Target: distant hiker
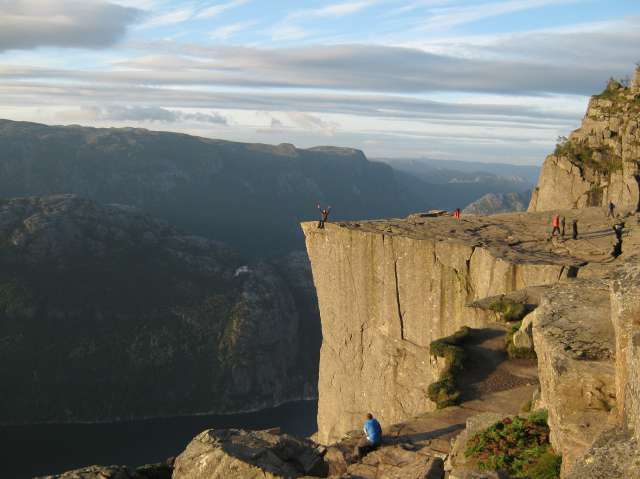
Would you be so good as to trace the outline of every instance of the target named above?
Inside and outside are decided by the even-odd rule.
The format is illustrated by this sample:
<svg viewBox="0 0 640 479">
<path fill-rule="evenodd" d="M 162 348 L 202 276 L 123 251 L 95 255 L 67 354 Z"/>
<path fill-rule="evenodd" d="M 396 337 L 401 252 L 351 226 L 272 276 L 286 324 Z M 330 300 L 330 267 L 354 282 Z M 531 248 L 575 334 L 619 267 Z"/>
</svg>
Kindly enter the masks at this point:
<svg viewBox="0 0 640 479">
<path fill-rule="evenodd" d="M 461 215 L 461 211 L 460 208 L 456 208 L 453 214 L 454 218 L 459 219 L 460 219 Z"/>
<path fill-rule="evenodd" d="M 564 239 L 565 235 L 565 224 L 566 226 L 565 217 L 563 216 L 561 216 L 560 221 L 560 229 L 561 229 L 560 233 L 562 238 Z"/>
<path fill-rule="evenodd" d="M 318 202 L 317 207 L 320 212 L 321 218 L 318 223 L 318 228 L 323 229 L 324 229 L 325 225 L 327 221 L 331 210 L 331 206 L 327 206 L 327 208 L 322 209 L 320 205 Z"/>
<path fill-rule="evenodd" d="M 615 217 L 615 205 L 614 203 L 610 201 L 608 205 L 608 212 L 607 216 L 612 218 Z"/>
<path fill-rule="evenodd" d="M 365 437 L 359 441 L 355 449 L 355 455 L 357 459 L 361 459 L 370 452 L 372 452 L 380 446 L 382 438 L 382 430 L 379 423 L 370 412 L 366 416 L 366 420 L 364 424 L 364 429 Z"/>
<path fill-rule="evenodd" d="M 560 220 L 559 215 L 554 215 L 552 218 L 552 227 L 551 238 L 554 238 L 556 231 L 559 235 L 560 233 Z"/>
<path fill-rule="evenodd" d="M 572 222 L 572 239 L 575 240 L 578 238 L 578 221 L 577 219 L 573 219 Z"/>
</svg>

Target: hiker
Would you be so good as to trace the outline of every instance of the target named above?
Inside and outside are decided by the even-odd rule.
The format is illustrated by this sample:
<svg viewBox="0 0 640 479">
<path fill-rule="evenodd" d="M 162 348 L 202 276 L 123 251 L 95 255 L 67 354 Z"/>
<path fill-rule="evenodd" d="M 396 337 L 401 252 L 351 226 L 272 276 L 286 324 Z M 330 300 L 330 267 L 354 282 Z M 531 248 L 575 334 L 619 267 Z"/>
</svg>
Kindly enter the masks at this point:
<svg viewBox="0 0 640 479">
<path fill-rule="evenodd" d="M 460 208 L 456 208 L 453 214 L 454 218 L 459 219 L 460 219 L 461 215 L 461 211 Z"/>
<path fill-rule="evenodd" d="M 610 201 L 608 205 L 608 212 L 607 216 L 612 218 L 615 217 L 615 212 L 614 214 L 615 209 L 615 205 L 614 203 Z"/>
<path fill-rule="evenodd" d="M 379 423 L 370 412 L 366 416 L 366 420 L 364 424 L 364 428 L 365 437 L 359 441 L 355 449 L 355 455 L 357 459 L 361 459 L 366 455 L 379 447 L 381 443 L 382 435 L 382 430 Z"/>
<path fill-rule="evenodd" d="M 552 227 L 551 238 L 554 238 L 556 231 L 559 235 L 560 233 L 560 220 L 559 215 L 554 215 L 552 218 Z"/>
<path fill-rule="evenodd" d="M 322 209 L 319 203 L 318 202 L 317 207 L 320 212 L 321 218 L 318 223 L 318 228 L 320 229 L 324 229 L 326 223 L 331 210 L 331 205 L 326 208 Z"/>
<path fill-rule="evenodd" d="M 563 240 L 565 236 L 565 225 L 566 225 L 564 216 L 561 216 L 560 221 L 560 228 L 561 230 L 560 233 Z"/>
<path fill-rule="evenodd" d="M 578 221 L 577 219 L 573 219 L 572 222 L 572 238 L 573 240 L 577 240 L 578 236 Z"/>
</svg>

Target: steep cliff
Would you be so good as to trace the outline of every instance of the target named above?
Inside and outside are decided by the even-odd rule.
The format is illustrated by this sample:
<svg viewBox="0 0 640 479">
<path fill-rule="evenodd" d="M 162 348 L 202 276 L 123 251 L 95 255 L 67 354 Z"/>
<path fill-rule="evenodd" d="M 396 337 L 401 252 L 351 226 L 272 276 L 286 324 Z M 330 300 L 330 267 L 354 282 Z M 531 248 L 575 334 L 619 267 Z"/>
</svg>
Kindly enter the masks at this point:
<svg viewBox="0 0 640 479">
<path fill-rule="evenodd" d="M 298 304 L 310 286 L 301 281 L 299 290 L 289 291 L 284 277 L 306 277 L 307 264 L 301 259 L 280 264 L 263 263 L 245 265 L 237 254 L 221 243 L 183 234 L 166 223 L 127 206 L 104 206 L 71 195 L 0 200 L 0 363 L 0 380 L 6 393 L 0 400 L 0 423 L 92 421 L 205 412 L 230 412 L 274 405 L 280 402 L 313 395 L 319 336 L 313 318 Z M 300 342 L 301 332 L 309 337 Z"/>
<path fill-rule="evenodd" d="M 337 439 L 346 431 L 358 428 L 363 413 L 372 410 L 387 423 L 397 422 L 434 407 L 425 396 L 428 385 L 435 380 L 439 365 L 429 358 L 430 341 L 449 335 L 464 325 L 481 326 L 491 318 L 488 313 L 466 306 L 472 301 L 530 286 L 555 283 L 568 276 L 574 276 L 587 261 L 602 261 L 609 258 L 615 239 L 612 233 L 576 242 L 571 248 L 548 241 L 547 214 L 511 214 L 467 219 L 412 217 L 406 220 L 395 220 L 332 224 L 322 231 L 313 223 L 303 224 L 320 306 L 323 340 L 321 351 L 319 384 L 318 439 L 324 443 Z M 604 217 L 599 211 L 586 211 L 583 215 L 591 215 L 593 232 L 602 231 Z"/>
<path fill-rule="evenodd" d="M 606 206 L 611 200 L 621 210 L 635 211 L 639 208 L 640 192 L 639 184 L 640 140 L 640 67 L 632 83 L 626 87 L 614 80 L 610 81 L 604 92 L 591 98 L 587 111 L 580 128 L 576 130 L 567 138 L 561 139 L 554 153 L 545 159 L 538 184 L 533 193 L 528 211 L 544 211 L 558 209 L 581 208 L 588 206 Z"/>
</svg>

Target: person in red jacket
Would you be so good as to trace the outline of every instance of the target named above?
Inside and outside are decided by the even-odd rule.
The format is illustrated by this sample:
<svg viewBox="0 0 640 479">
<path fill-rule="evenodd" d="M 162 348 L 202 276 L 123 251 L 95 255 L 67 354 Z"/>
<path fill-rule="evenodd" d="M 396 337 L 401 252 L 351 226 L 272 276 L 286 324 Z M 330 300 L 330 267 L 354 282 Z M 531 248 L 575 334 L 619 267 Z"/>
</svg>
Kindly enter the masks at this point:
<svg viewBox="0 0 640 479">
<path fill-rule="evenodd" d="M 552 227 L 551 238 L 553 238 L 554 237 L 556 233 L 561 234 L 560 225 L 560 219 L 559 215 L 554 215 L 552 218 Z"/>
</svg>

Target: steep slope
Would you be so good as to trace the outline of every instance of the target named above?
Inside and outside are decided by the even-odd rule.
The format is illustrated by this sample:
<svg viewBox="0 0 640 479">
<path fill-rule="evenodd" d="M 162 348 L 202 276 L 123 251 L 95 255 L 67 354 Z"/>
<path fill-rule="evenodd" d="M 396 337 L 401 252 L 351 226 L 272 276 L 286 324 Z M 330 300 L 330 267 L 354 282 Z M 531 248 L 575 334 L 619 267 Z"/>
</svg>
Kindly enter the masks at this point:
<svg viewBox="0 0 640 479">
<path fill-rule="evenodd" d="M 561 139 L 554 153 L 545 160 L 537 187 L 533 193 L 528 211 L 544 211 L 556 209 L 582 208 L 588 206 L 605 206 L 611 201 L 622 210 L 636 211 L 639 207 L 640 191 L 639 183 L 640 141 L 640 69 L 639 67 L 630 86 L 625 87 L 615 80 L 611 80 L 604 92 L 591 98 L 587 111 L 580 128 L 576 130 L 566 139 Z"/>
<path fill-rule="evenodd" d="M 520 212 L 526 210 L 530 195 L 527 193 L 488 193 L 479 199 L 468 205 L 464 208 L 463 213 L 468 214 L 478 214 L 483 215 L 513 212 Z"/>
<path fill-rule="evenodd" d="M 176 229 L 133 208 L 121 206 L 101 206 L 89 200 L 65 195 L 0 200 L 0 363 L 0 377 L 5 393 L 0 401 L 0 422 L 92 421 L 201 412 L 225 412 L 258 408 L 315 393 L 314 339 L 299 341 L 300 331 L 313 331 L 315 326 L 304 323 L 315 319 L 297 306 L 296 296 L 305 292 L 291 292 L 284 281 L 281 267 L 267 263 L 246 266 L 237 254 L 220 243 L 179 233 Z M 305 264 L 291 262 L 286 267 L 291 275 L 304 274 Z"/>
<path fill-rule="evenodd" d="M 300 221 L 317 216 L 316 202 L 333 205 L 333 218 L 362 218 L 405 215 L 411 211 L 427 209 L 418 187 L 410 194 L 389 165 L 368 161 L 362 152 L 353 149 L 325 147 L 300 149 L 286 143 L 277 146 L 239 143 L 137 129 L 100 129 L 71 126 L 66 127 L 0 120 L 0 194 L 4 197 L 74 193 L 104 203 L 120 203 L 134 205 L 189 232 L 226 242 L 248 257 L 262 257 L 286 253 L 303 247 L 303 238 L 297 226 Z"/>
</svg>

